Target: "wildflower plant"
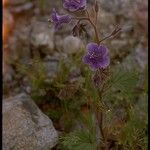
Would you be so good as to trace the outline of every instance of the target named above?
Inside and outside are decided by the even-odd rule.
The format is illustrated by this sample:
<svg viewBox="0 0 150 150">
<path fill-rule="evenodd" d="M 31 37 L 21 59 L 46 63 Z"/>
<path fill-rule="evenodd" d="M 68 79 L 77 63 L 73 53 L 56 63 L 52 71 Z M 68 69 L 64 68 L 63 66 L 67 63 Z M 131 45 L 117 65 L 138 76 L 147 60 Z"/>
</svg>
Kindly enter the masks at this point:
<svg viewBox="0 0 150 150">
<path fill-rule="evenodd" d="M 65 148 L 63 149 L 74 150 L 72 149 L 78 150 L 83 149 L 90 150 L 111 149 L 111 145 L 117 141 L 115 139 L 108 137 L 115 132 L 119 136 L 115 128 L 112 131 L 105 127 L 107 120 L 110 116 L 111 106 L 107 104 L 108 99 L 111 99 L 111 92 L 115 93 L 115 99 L 120 93 L 125 95 L 125 99 L 131 99 L 132 92 L 137 83 L 138 79 L 137 75 L 134 71 L 132 72 L 125 70 L 122 67 L 119 71 L 111 68 L 111 62 L 109 48 L 105 45 L 101 43 L 104 41 L 117 35 L 122 29 L 118 26 L 107 36 L 103 38 L 100 38 L 98 30 L 97 17 L 98 19 L 99 6 L 97 0 L 95 2 L 93 8 L 95 16 L 93 20 L 88 9 L 86 0 L 63 0 L 63 8 L 72 14 L 74 13 L 74 15 L 66 14 L 61 15 L 53 8 L 50 19 L 48 21 L 53 23 L 56 30 L 59 30 L 62 26 L 62 24 L 67 24 L 72 21 L 77 20 L 72 30 L 72 34 L 75 36 L 79 36 L 86 31 L 86 25 L 81 22 L 85 21 L 90 24 L 94 31 L 95 35 L 95 39 L 87 43 L 86 48 L 86 52 L 80 59 L 84 64 L 89 66 L 89 71 L 85 72 L 86 76 L 90 75 L 85 82 L 85 85 L 88 85 L 89 90 L 86 94 L 87 98 L 87 106 L 88 110 L 86 114 L 90 113 L 90 115 L 84 116 L 81 115 L 82 121 L 85 123 L 83 120 L 87 120 L 86 124 L 84 129 L 80 131 L 76 131 L 68 135 L 61 139 L 62 143 Z M 69 84 L 67 88 L 67 85 L 59 94 L 60 99 L 63 99 L 64 95 L 65 88 L 69 90 L 71 88 Z M 80 17 L 76 17 L 76 12 L 83 12 L 84 16 Z M 128 101 L 124 100 L 127 107 L 127 114 L 129 111 L 130 105 Z M 117 145 L 116 149 L 119 149 L 119 139 Z M 107 122 L 111 123 L 115 120 L 110 120 Z M 125 141 L 126 145 L 129 141 Z M 93 94 L 93 95 L 90 95 L 90 91 Z M 116 87 L 117 90 L 112 89 Z M 115 115 L 112 112 L 111 115 Z M 94 115 L 94 120 L 92 115 L 92 114 Z M 120 128 L 115 127 L 120 131 L 122 131 L 117 128 Z M 76 90 L 77 92 L 78 85 Z M 72 95 L 69 97 L 68 98 L 72 97 Z M 91 91 L 95 91 L 93 93 Z M 85 93 L 86 91 L 82 92 Z"/>
</svg>

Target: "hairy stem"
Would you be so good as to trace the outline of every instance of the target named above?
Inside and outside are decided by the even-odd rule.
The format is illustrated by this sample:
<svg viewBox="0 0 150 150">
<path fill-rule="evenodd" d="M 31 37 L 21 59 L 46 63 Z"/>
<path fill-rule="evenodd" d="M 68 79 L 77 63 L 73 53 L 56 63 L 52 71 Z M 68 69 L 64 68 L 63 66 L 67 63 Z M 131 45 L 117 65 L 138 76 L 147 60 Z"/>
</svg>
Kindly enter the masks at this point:
<svg viewBox="0 0 150 150">
<path fill-rule="evenodd" d="M 98 44 L 100 40 L 99 37 L 97 27 L 92 21 L 89 14 L 88 10 L 86 8 L 85 12 L 86 11 L 88 18 L 89 21 L 91 25 L 92 25 L 95 32 L 97 42 Z"/>
<path fill-rule="evenodd" d="M 117 25 L 116 27 L 113 31 L 112 33 L 105 37 L 101 40 L 98 42 L 100 43 L 105 40 L 115 36 L 115 35 L 121 31 L 121 29 L 120 27 L 119 29 Z"/>
<path fill-rule="evenodd" d="M 87 17 L 75 17 L 71 18 L 74 19 L 78 20 L 78 23 L 83 20 L 89 21 L 89 22 L 92 26 L 94 30 L 96 38 L 97 43 L 99 43 L 100 40 L 99 39 L 98 31 L 96 26 L 92 21 L 89 14 L 88 10 L 85 10 L 87 14 Z"/>
<path fill-rule="evenodd" d="M 98 13 L 99 12 L 94 9 L 95 11 L 95 25 L 97 25 Z M 95 0 L 94 2 L 94 6 L 96 6 L 97 1 Z"/>
<path fill-rule="evenodd" d="M 103 39 L 98 42 L 101 43 L 103 41 L 112 37 L 112 35 L 110 35 L 103 38 Z"/>
</svg>

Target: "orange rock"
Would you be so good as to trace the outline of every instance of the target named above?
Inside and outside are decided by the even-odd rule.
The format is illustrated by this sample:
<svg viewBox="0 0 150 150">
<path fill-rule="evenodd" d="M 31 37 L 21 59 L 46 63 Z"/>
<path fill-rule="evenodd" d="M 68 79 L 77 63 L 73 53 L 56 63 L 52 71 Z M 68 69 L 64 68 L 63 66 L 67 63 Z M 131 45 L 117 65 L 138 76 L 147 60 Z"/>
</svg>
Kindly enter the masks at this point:
<svg viewBox="0 0 150 150">
<path fill-rule="evenodd" d="M 10 30 L 11 32 L 14 24 L 14 22 L 13 17 L 9 11 L 4 8 L 3 11 L 3 44 L 5 44 L 7 42 L 9 34 L 10 34 Z"/>
</svg>

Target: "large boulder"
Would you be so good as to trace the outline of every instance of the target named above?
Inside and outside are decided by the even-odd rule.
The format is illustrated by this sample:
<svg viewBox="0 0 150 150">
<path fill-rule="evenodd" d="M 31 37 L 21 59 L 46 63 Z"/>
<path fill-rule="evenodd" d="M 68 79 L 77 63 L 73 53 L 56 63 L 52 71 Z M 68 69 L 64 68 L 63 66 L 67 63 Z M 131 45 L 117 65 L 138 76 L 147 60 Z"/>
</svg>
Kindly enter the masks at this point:
<svg viewBox="0 0 150 150">
<path fill-rule="evenodd" d="M 47 54 L 52 54 L 54 50 L 54 29 L 49 27 L 48 23 L 44 21 L 39 21 L 33 20 L 31 24 L 31 42 L 30 40 L 33 49 L 36 51 L 38 50 L 44 54 L 49 55 Z"/>
<path fill-rule="evenodd" d="M 72 35 L 68 36 L 65 38 L 64 37 L 63 46 L 63 51 L 68 54 L 71 54 L 78 53 L 78 51 L 84 47 L 84 46 L 81 40 L 77 37 L 71 36 Z"/>
<path fill-rule="evenodd" d="M 11 150 L 9 149 L 18 150 L 49 150 L 54 147 L 57 143 L 58 139 L 58 135 L 57 132 L 53 126 L 52 121 L 45 115 L 44 115 L 36 105 L 26 94 L 22 93 L 14 97 L 11 97 L 3 100 L 3 150 Z"/>
</svg>

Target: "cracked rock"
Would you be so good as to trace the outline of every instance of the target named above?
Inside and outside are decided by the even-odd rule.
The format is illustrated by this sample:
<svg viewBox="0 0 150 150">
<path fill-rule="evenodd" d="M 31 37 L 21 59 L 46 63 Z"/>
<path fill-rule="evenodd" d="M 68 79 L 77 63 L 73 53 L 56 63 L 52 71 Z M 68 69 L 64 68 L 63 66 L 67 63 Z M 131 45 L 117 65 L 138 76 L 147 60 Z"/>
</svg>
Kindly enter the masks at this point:
<svg viewBox="0 0 150 150">
<path fill-rule="evenodd" d="M 58 139 L 58 134 L 54 127 L 53 126 L 52 121 L 45 115 L 44 115 L 36 105 L 26 94 L 22 93 L 14 97 L 11 97 L 3 100 L 3 150 L 11 150 L 9 149 L 18 150 L 49 150 L 54 147 L 57 143 Z"/>
</svg>

